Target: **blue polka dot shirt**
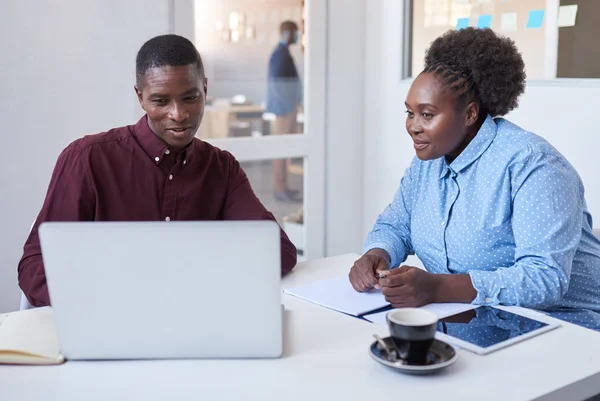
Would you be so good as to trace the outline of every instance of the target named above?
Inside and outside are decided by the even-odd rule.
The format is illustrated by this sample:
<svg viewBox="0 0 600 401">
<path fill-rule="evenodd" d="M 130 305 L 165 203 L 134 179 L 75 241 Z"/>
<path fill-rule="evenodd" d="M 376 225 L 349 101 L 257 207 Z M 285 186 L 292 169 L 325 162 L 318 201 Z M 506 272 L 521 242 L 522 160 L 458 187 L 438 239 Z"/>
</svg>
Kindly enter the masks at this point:
<svg viewBox="0 0 600 401">
<path fill-rule="evenodd" d="M 592 233 L 592 218 L 586 207 L 583 184 L 578 174 L 565 158 L 545 140 L 503 119 L 493 119 L 488 116 L 477 135 L 460 155 L 450 164 L 443 158 L 427 161 L 415 158 L 405 173 L 395 197 L 378 218 L 366 241 L 364 251 L 380 247 L 390 254 L 392 267 L 400 265 L 408 255 L 416 254 L 429 272 L 443 274 L 469 274 L 477 295 L 472 303 L 483 305 L 517 305 L 536 309 L 571 308 L 600 312 L 600 242 Z M 600 314 L 592 313 L 585 319 L 589 327 L 600 326 Z"/>
</svg>

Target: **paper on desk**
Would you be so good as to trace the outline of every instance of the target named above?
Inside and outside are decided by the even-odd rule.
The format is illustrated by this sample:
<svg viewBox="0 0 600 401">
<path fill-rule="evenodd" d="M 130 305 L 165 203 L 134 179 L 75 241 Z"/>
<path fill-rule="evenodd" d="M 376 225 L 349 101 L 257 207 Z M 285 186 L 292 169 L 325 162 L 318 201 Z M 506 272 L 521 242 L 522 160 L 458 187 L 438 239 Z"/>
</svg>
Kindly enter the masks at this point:
<svg viewBox="0 0 600 401">
<path fill-rule="evenodd" d="M 364 293 L 360 293 L 354 290 L 347 275 L 344 275 L 284 290 L 285 293 L 319 305 L 324 307 L 355 316 L 359 316 L 373 311 L 389 305 L 380 290 L 374 290 Z"/>
<path fill-rule="evenodd" d="M 467 311 L 478 307 L 478 305 L 459 303 L 435 303 L 426 305 L 420 308 L 435 313 L 438 317 L 439 320 L 449 316 Z M 380 325 L 387 326 L 386 315 L 390 310 L 363 316 L 366 320 Z"/>
<path fill-rule="evenodd" d="M 0 327 L 0 363 L 15 364 L 59 364 L 65 361 L 59 350 L 59 345 L 52 311 L 50 307 L 42 307 L 11 313 L 4 318 Z"/>
</svg>

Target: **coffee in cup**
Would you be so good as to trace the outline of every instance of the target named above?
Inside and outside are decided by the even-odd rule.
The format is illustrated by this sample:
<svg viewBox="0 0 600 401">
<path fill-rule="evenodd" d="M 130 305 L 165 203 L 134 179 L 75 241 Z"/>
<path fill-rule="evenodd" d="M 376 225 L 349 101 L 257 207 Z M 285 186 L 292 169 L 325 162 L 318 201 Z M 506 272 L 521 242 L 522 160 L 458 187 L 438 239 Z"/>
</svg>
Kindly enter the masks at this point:
<svg viewBox="0 0 600 401">
<path fill-rule="evenodd" d="M 386 318 L 390 332 L 392 338 L 399 358 L 413 364 L 426 364 L 427 360 L 428 352 L 432 345 L 437 328 L 438 319 L 435 314 L 426 310 L 415 308 L 403 308 L 393 310 L 387 313 Z"/>
</svg>

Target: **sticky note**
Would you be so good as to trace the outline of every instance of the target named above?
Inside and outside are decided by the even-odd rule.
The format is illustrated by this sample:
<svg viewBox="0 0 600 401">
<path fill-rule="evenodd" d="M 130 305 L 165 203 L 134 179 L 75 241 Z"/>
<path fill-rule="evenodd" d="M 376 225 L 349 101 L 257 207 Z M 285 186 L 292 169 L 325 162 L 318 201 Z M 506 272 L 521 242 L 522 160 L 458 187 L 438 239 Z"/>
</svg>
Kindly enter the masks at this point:
<svg viewBox="0 0 600 401">
<path fill-rule="evenodd" d="M 510 13 L 503 13 L 501 16 L 501 31 L 506 32 L 512 32 L 517 31 L 518 27 L 517 18 L 517 14 L 516 12 L 512 12 Z"/>
<path fill-rule="evenodd" d="M 477 24 L 477 28 L 489 28 L 491 27 L 492 19 L 492 15 L 490 14 L 486 15 L 480 15 L 478 18 Z"/>
<path fill-rule="evenodd" d="M 457 24 L 456 29 L 458 30 L 463 29 L 469 27 L 470 21 L 470 19 L 468 18 L 460 18 L 457 20 Z"/>
<path fill-rule="evenodd" d="M 546 10 L 531 10 L 529 13 L 528 19 L 527 23 L 526 28 L 531 29 L 541 28 L 542 27 L 545 11 Z"/>
<path fill-rule="evenodd" d="M 578 8 L 578 5 L 568 5 L 564 6 L 560 6 L 558 14 L 558 27 L 570 27 L 575 25 Z"/>
</svg>

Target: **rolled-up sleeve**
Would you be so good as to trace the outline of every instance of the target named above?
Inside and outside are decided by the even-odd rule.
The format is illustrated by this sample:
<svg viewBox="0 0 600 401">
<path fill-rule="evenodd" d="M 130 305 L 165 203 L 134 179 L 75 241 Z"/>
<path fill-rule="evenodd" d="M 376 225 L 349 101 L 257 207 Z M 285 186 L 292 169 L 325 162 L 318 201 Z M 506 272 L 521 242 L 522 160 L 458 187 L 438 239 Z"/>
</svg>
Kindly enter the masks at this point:
<svg viewBox="0 0 600 401">
<path fill-rule="evenodd" d="M 493 305 L 497 304 L 514 305 L 543 309 L 559 302 L 567 292 L 574 256 L 581 238 L 583 210 L 584 206 L 580 196 L 583 189 L 581 181 L 566 161 L 531 150 L 525 161 L 513 166 L 511 173 L 512 219 L 512 226 L 515 243 L 515 263 L 511 266 L 499 267 L 494 271 L 469 270 L 472 283 L 478 294 L 473 303 Z"/>
<path fill-rule="evenodd" d="M 407 256 L 414 253 L 412 248 L 410 227 L 412 198 L 413 190 L 412 165 L 406 171 L 401 181 L 400 186 L 395 195 L 393 200 L 378 217 L 374 226 L 368 235 L 364 245 L 363 254 L 372 249 L 379 248 L 384 250 L 390 255 L 392 267 L 396 267 L 405 260 Z"/>
</svg>

